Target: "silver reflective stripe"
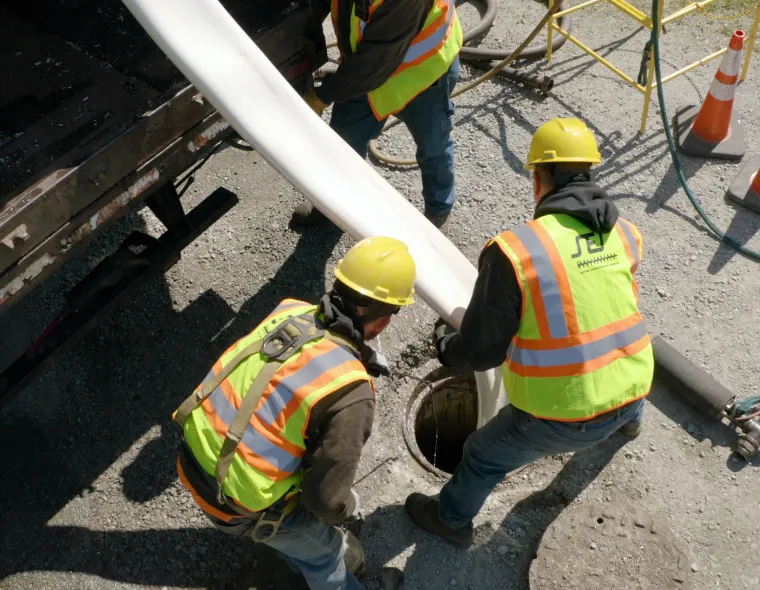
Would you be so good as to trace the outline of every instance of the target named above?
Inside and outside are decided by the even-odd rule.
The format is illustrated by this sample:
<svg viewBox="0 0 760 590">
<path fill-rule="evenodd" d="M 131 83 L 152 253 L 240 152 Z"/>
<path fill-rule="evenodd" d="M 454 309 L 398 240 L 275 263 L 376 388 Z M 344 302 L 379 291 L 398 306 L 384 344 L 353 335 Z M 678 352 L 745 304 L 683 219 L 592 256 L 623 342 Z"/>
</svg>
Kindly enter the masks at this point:
<svg viewBox="0 0 760 590">
<path fill-rule="evenodd" d="M 298 469 L 301 463 L 301 459 L 292 455 L 268 440 L 248 424 L 242 438 L 242 443 L 254 453 L 281 471 L 291 473 Z M 228 400 L 221 388 L 216 388 L 209 398 L 215 412 L 228 428 L 234 418 L 237 411 Z"/>
<path fill-rule="evenodd" d="M 407 63 L 412 62 L 441 44 L 445 38 L 455 11 L 453 0 L 447 0 L 446 3 L 448 7 L 446 21 L 431 35 L 425 39 L 417 43 L 412 44 L 407 51 L 402 63 Z M 367 22 L 360 20 L 360 34 L 363 36 Z"/>
<path fill-rule="evenodd" d="M 539 367 L 556 367 L 590 362 L 620 348 L 630 345 L 642 339 L 646 334 L 645 323 L 641 320 L 634 325 L 626 329 L 592 342 L 560 349 L 540 350 L 524 349 L 514 345 L 510 347 L 508 354 L 508 361 L 524 366 Z"/>
<path fill-rule="evenodd" d="M 431 35 L 425 39 L 417 43 L 413 43 L 409 48 L 404 58 L 403 63 L 408 63 L 417 59 L 438 46 L 443 42 L 445 38 L 455 11 L 454 9 L 453 0 L 447 0 L 446 4 L 448 7 L 446 21 Z"/>
<path fill-rule="evenodd" d="M 328 371 L 355 358 L 343 349 L 337 346 L 336 348 L 318 356 L 312 359 L 296 372 L 283 379 L 271 393 L 264 403 L 255 414 L 259 419 L 268 424 L 272 424 L 280 413 L 293 398 L 295 391 L 307 385 Z"/>
<path fill-rule="evenodd" d="M 628 242 L 632 255 L 634 259 L 633 270 L 637 270 L 640 262 L 639 255 L 639 251 L 637 242 L 633 232 L 627 222 L 621 220 L 619 223 Z"/>
<path fill-rule="evenodd" d="M 557 277 L 548 253 L 535 232 L 526 224 L 513 230 L 513 234 L 519 239 L 529 254 L 536 272 L 547 317 L 551 338 L 559 338 L 569 336 Z"/>
</svg>

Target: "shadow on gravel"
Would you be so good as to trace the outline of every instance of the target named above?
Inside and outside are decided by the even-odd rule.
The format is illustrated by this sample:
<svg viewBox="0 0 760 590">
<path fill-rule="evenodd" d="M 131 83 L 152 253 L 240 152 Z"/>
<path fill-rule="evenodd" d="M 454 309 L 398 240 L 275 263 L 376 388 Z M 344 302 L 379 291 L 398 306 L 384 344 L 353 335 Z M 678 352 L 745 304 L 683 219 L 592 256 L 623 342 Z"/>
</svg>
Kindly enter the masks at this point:
<svg viewBox="0 0 760 590">
<path fill-rule="evenodd" d="M 735 203 L 726 196 L 725 202 L 735 211 L 728 228 L 720 228 L 724 234 L 732 238 L 744 247 L 760 230 L 760 215 Z M 744 256 L 750 260 L 755 261 L 748 256 L 740 253 L 733 247 L 721 240 L 715 253 L 707 269 L 710 274 L 717 274 L 737 255 Z"/>
<path fill-rule="evenodd" d="M 512 579 L 511 589 L 528 590 L 528 570 L 546 529 L 598 476 L 629 439 L 616 435 L 596 447 L 574 454 L 548 486 L 516 503 L 500 526 L 494 523 L 480 526 L 475 531 L 477 546 L 469 551 L 462 551 L 412 525 L 403 506 L 398 504 L 380 507 L 365 518 L 362 540 L 368 555 L 368 566 L 378 567 L 407 551 L 412 544 L 416 546 L 406 565 L 406 577 L 411 587 L 417 590 L 437 589 L 449 585 L 453 578 L 460 587 L 473 588 L 491 588 L 495 579 Z"/>
<path fill-rule="evenodd" d="M 647 399 L 651 403 L 674 423 L 680 425 L 684 439 L 692 438 L 697 444 L 708 440 L 712 447 L 720 447 L 731 448 L 738 435 L 736 431 L 727 423 L 706 418 L 696 410 L 692 408 L 665 387 L 656 383 Z M 730 455 L 727 461 L 727 468 L 733 472 L 738 472 L 749 466 L 760 467 L 760 453 L 748 463 Z"/>
<path fill-rule="evenodd" d="M 169 415 L 201 380 L 217 357 L 237 339 L 249 332 L 285 296 L 315 301 L 324 288 L 324 267 L 342 233 L 318 228 L 301 235 L 294 250 L 268 282 L 235 313 L 215 291 L 209 290 L 178 312 L 187 302 L 175 301 L 164 278 L 153 281 L 102 322 L 76 346 L 64 353 L 0 414 L 0 473 L 4 474 L 0 490 L 0 581 L 24 572 L 52 572 L 46 586 L 72 588 L 85 583 L 85 578 L 69 577 L 65 583 L 56 573 L 93 575 L 103 579 L 93 584 L 107 587 L 106 580 L 154 586 L 263 589 L 306 588 L 269 550 L 202 527 L 204 523 L 188 494 L 178 486 L 175 468 L 177 436 Z M 19 577 L 7 587 L 28 587 L 30 580 Z M 120 474 L 108 470 L 116 461 L 126 463 Z M 45 578 L 43 573 L 32 578 L 39 584 Z M 36 304 L 49 305 L 43 296 Z"/>
</svg>

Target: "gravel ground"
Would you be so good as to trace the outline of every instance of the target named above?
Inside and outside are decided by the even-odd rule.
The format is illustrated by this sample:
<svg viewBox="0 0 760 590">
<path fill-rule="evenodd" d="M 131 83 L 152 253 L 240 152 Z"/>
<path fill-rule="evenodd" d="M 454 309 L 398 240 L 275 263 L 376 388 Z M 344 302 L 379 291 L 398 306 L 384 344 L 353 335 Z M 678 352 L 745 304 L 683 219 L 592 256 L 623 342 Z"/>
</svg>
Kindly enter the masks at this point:
<svg viewBox="0 0 760 590">
<path fill-rule="evenodd" d="M 211 531 L 175 477 L 174 462 L 177 437 L 168 416 L 228 344 L 249 331 L 284 296 L 315 299 L 331 280 L 329 270 L 351 244 L 345 236 L 319 228 L 298 234 L 287 228 L 291 209 L 302 197 L 257 155 L 226 148 L 203 168 L 185 201 L 190 206 L 220 185 L 239 192 L 241 203 L 186 250 L 180 262 L 94 329 L 78 346 L 64 354 L 0 414 L 1 473 L 0 588 L 301 588 L 304 584 L 265 549 Z M 379 380 L 376 428 L 360 468 L 360 490 L 367 519 L 363 535 L 371 567 L 389 563 L 406 569 L 407 588 L 528 588 L 528 570 L 543 533 L 570 505 L 628 505 L 653 514 L 684 550 L 689 566 L 679 588 L 760 588 L 754 526 L 760 516 L 760 503 L 754 489 L 760 460 L 745 467 L 728 457 L 734 435 L 728 427 L 704 420 L 657 385 L 650 396 L 643 435 L 628 444 L 616 437 L 589 452 L 541 460 L 498 486 L 476 521 L 476 544 L 461 552 L 410 527 L 401 505 L 410 490 L 435 492 L 441 481 L 418 467 L 405 448 L 400 429 L 413 381 L 400 373 L 422 376 L 432 354 L 428 339 L 435 315 L 423 303 L 402 313 L 380 340 L 397 376 Z M 521 165 L 534 128 L 553 116 L 582 116 L 596 133 L 604 158 L 597 177 L 614 195 L 623 214 L 642 229 L 647 247 L 639 279 L 642 307 L 650 327 L 740 396 L 760 390 L 760 378 L 752 366 L 760 351 L 755 335 L 760 331 L 760 281 L 755 263 L 718 244 L 705 230 L 677 182 L 653 100 L 647 133 L 637 135 L 642 98 L 604 68 L 567 43 L 551 62 L 526 66 L 554 77 L 556 84 L 549 98 L 498 80 L 480 87 L 457 101 L 457 203 L 447 232 L 473 262 L 486 239 L 531 217 L 530 185 Z M 0 366 L 21 353 L 57 312 L 62 293 L 136 227 L 158 235 L 161 226 L 146 210 L 125 220 L 0 321 L 0 332 L 13 335 L 0 350 Z M 751 247 L 760 248 L 758 216 L 729 206 L 722 196 L 740 165 L 683 158 L 691 186 L 717 224 Z M 610 6 L 584 10 L 574 21 L 574 31 L 631 75 L 636 74 L 646 36 Z M 695 16 L 669 27 L 663 43 L 664 70 L 668 73 L 726 44 L 736 22 Z M 541 5 L 500 1 L 500 19 L 483 44 L 515 46 L 541 16 Z M 758 150 L 760 77 L 757 57 L 748 79 L 738 90 L 736 107 L 743 116 L 749 152 Z M 717 64 L 712 63 L 666 85 L 668 109 L 702 101 Z M 386 178 L 421 209 L 418 171 L 379 167 Z M 611 552 L 602 535 L 592 543 L 566 544 L 566 559 L 598 564 L 585 551 Z M 641 579 L 662 570 L 657 551 L 631 546 Z M 411 155 L 414 147 L 403 129 L 397 128 L 379 143 L 391 153 Z M 619 588 L 647 587 L 635 578 L 621 578 Z M 462 7 L 463 21 L 474 22 L 475 10 Z M 463 81 L 480 74 L 464 65 Z"/>
</svg>

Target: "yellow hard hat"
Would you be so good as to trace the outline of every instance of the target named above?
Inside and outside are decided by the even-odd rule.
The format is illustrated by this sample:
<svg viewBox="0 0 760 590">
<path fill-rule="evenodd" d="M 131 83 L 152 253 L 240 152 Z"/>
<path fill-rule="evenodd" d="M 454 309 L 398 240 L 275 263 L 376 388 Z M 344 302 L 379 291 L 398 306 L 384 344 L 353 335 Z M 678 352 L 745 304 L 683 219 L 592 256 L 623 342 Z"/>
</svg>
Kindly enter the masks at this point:
<svg viewBox="0 0 760 590">
<path fill-rule="evenodd" d="M 413 303 L 414 285 L 416 274 L 416 266 L 406 244 L 394 238 L 379 236 L 365 239 L 353 246 L 335 268 L 335 275 L 344 284 L 359 293 L 375 300 L 397 306 L 405 306 Z"/>
<path fill-rule="evenodd" d="M 594 136 L 584 123 L 576 118 L 555 118 L 539 126 L 532 139 L 525 168 L 532 171 L 536 164 L 548 164 L 566 162 L 572 162 L 597 164 L 601 162 L 601 157 Z"/>
</svg>

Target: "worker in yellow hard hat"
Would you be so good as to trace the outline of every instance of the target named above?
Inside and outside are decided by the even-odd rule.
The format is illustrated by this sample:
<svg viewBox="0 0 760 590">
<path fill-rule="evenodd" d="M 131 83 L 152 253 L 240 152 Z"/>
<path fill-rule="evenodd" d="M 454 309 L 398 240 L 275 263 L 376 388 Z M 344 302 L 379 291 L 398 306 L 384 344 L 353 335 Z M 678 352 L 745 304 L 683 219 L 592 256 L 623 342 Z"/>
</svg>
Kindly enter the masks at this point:
<svg viewBox="0 0 760 590">
<path fill-rule="evenodd" d="M 248 335 L 232 345 L 213 366 L 204 380 L 172 416 L 183 432 L 177 467 L 180 479 L 204 513 L 220 531 L 250 537 L 275 549 L 291 567 L 302 572 L 310 589 L 361 589 L 389 590 L 401 587 L 402 575 L 398 569 L 385 569 L 364 578 L 364 551 L 355 534 L 361 523 L 359 498 L 352 488 L 361 451 L 371 432 L 375 402 L 372 374 L 389 372 L 386 364 L 365 342 L 379 336 L 400 308 L 414 303 L 415 263 L 405 244 L 390 237 L 373 237 L 357 243 L 336 266 L 334 287 L 317 305 L 286 298 Z"/>
<path fill-rule="evenodd" d="M 472 544 L 474 519 L 494 487 L 515 469 L 545 456 L 582 450 L 597 444 L 619 430 L 634 438 L 640 431 L 645 399 L 653 380 L 653 351 L 638 305 L 638 292 L 634 275 L 641 263 L 643 252 L 641 235 L 633 223 L 620 218 L 614 201 L 591 178 L 591 167 L 602 159 L 591 131 L 578 119 L 552 119 L 537 130 L 531 142 L 526 168 L 531 171 L 535 208 L 534 220 L 491 239 L 481 254 L 476 286 L 458 332 L 439 321 L 434 338 L 439 360 L 444 365 L 478 371 L 500 367 L 509 404 L 480 429 L 471 434 L 464 445 L 462 460 L 437 499 L 416 492 L 407 498 L 406 508 L 414 523 L 461 548 Z"/>
</svg>

